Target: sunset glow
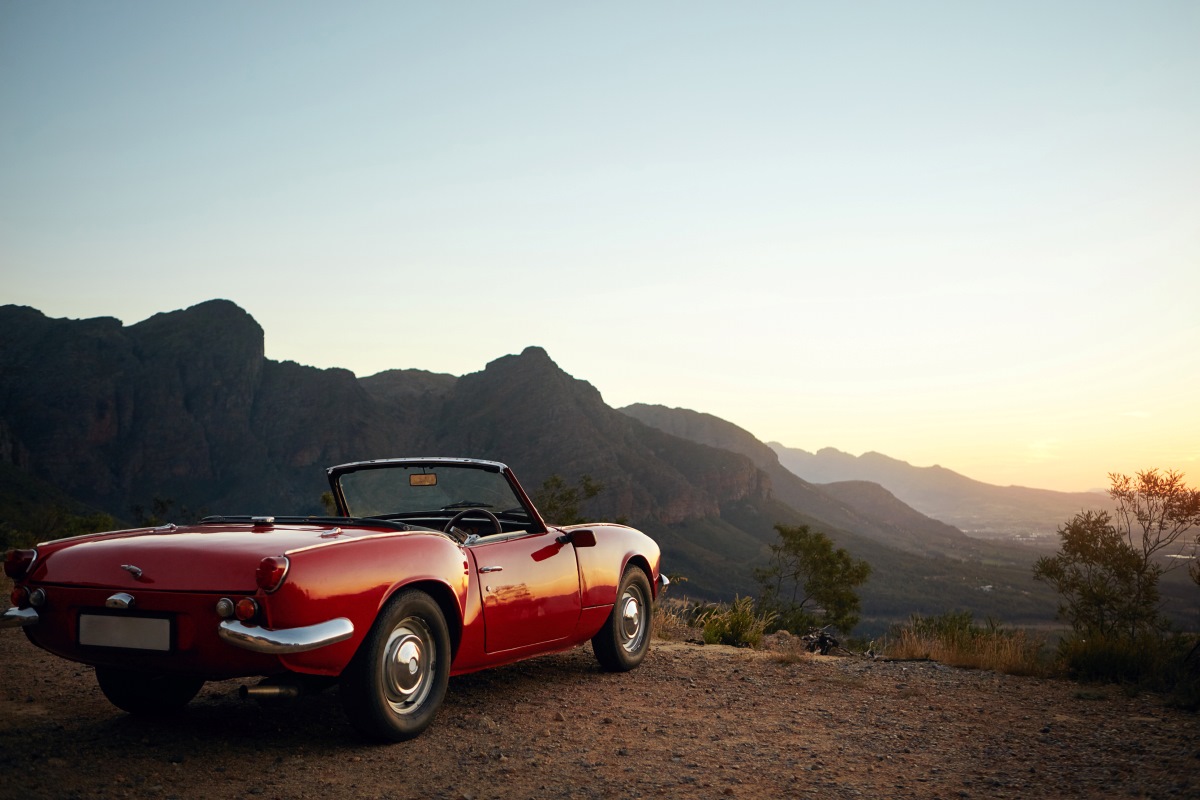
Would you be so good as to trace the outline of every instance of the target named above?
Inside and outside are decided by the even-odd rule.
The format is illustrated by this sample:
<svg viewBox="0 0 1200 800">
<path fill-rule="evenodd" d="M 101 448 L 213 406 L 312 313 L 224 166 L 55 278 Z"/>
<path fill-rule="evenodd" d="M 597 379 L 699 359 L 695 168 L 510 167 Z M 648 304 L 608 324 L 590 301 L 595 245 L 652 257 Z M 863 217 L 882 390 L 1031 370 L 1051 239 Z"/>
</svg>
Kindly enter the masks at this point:
<svg viewBox="0 0 1200 800">
<path fill-rule="evenodd" d="M 982 481 L 1075 491 L 1107 487 L 1107 472 L 1173 467 L 1200 483 L 1200 3 L 803 3 L 576 4 L 74 3 L 0 3 L 0 302 L 32 306 L 53 317 L 117 317 L 127 324 L 216 297 L 234 300 L 265 328 L 267 357 L 368 375 L 397 367 L 463 374 L 534 344 L 617 407 L 640 402 L 706 411 L 789 447 L 883 453 L 919 466 L 938 464 Z"/>
</svg>

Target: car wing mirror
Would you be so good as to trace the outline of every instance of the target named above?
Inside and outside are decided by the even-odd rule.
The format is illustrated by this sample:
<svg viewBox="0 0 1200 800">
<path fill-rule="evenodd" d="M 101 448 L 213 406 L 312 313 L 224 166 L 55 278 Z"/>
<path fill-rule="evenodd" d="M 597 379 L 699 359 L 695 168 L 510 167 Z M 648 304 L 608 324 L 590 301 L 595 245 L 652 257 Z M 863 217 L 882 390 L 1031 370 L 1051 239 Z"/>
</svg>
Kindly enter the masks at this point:
<svg viewBox="0 0 1200 800">
<path fill-rule="evenodd" d="M 597 542 L 594 531 L 587 529 L 581 529 L 564 533 L 556 539 L 561 544 L 571 543 L 577 548 L 596 546 Z"/>
</svg>

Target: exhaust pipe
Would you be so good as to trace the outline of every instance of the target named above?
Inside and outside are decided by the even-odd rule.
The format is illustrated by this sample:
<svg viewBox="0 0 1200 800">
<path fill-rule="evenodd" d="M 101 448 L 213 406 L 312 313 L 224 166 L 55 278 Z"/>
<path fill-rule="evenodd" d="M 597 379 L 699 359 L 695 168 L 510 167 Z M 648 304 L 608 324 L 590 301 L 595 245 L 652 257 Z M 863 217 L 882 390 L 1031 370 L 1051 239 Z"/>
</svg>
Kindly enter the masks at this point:
<svg viewBox="0 0 1200 800">
<path fill-rule="evenodd" d="M 300 696 L 301 690 L 298 685 L 287 683 L 268 683 L 264 682 L 253 686 L 243 685 L 238 689 L 241 700 L 274 701 L 292 700 Z"/>
</svg>

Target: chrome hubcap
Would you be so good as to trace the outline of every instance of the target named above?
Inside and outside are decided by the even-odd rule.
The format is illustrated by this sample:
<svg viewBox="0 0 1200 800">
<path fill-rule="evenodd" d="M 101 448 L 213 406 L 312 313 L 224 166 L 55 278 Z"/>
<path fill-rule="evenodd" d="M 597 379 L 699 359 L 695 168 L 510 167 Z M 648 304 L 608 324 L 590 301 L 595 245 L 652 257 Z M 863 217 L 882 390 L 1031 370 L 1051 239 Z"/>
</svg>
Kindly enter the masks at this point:
<svg viewBox="0 0 1200 800">
<path fill-rule="evenodd" d="M 645 605 L 640 592 L 634 587 L 629 587 L 622 595 L 619 606 L 621 617 L 619 626 L 622 647 L 625 651 L 633 653 L 639 651 L 645 636 L 646 630 Z"/>
<path fill-rule="evenodd" d="M 384 692 L 390 706 L 398 714 L 412 713 L 427 697 L 432 687 L 432 678 L 436 664 L 436 655 L 433 636 L 423 621 L 418 618 L 411 617 L 402 621 L 391 633 L 384 651 Z"/>
</svg>

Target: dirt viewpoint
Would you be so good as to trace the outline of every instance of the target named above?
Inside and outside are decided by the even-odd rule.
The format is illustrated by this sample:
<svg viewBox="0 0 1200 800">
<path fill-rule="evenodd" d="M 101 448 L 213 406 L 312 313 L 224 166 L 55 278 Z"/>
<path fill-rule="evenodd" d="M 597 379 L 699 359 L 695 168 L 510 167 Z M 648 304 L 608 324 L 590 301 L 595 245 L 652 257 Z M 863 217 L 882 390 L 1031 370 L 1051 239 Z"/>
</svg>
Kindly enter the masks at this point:
<svg viewBox="0 0 1200 800">
<path fill-rule="evenodd" d="M 900 663 L 805 655 L 787 663 L 776 654 L 657 641 L 642 667 L 628 674 L 601 674 L 587 648 L 452 680 L 446 702 L 429 731 L 412 742 L 387 746 L 363 743 L 345 723 L 335 691 L 269 709 L 237 699 L 237 681 L 208 685 L 183 716 L 169 722 L 136 720 L 107 704 L 90 669 L 55 658 L 31 646 L 19 631 L 0 631 L 0 798 L 428 798 L 716 798 L 801 797 L 943 798 L 1200 797 L 1200 734 L 1197 716 L 1167 708 L 1151 694 L 1129 699 L 1114 689 L 953 669 L 926 662 Z"/>
</svg>

